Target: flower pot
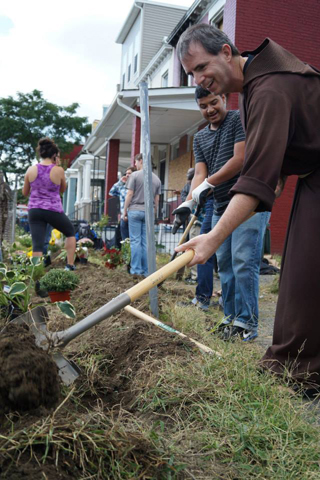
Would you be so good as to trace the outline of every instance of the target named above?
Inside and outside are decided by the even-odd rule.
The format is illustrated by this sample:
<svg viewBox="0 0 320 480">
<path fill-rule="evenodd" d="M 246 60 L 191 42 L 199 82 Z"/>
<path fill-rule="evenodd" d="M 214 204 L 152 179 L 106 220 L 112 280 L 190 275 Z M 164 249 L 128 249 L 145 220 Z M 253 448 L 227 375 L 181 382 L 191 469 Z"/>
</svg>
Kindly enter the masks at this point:
<svg viewBox="0 0 320 480">
<path fill-rule="evenodd" d="M 49 295 L 51 300 L 51 303 L 54 303 L 60 301 L 65 301 L 70 300 L 70 291 L 65 291 L 61 292 L 48 292 Z"/>
</svg>

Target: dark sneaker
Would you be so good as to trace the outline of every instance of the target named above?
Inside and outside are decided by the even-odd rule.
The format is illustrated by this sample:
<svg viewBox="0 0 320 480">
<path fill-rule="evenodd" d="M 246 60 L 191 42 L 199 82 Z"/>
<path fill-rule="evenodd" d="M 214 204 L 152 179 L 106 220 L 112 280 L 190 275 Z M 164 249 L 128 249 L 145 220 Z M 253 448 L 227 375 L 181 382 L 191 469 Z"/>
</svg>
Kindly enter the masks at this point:
<svg viewBox="0 0 320 480">
<path fill-rule="evenodd" d="M 257 331 L 250 330 L 246 330 L 245 328 L 237 326 L 231 325 L 230 326 L 226 326 L 223 333 L 223 339 L 226 341 L 230 341 L 234 340 L 238 338 L 242 340 L 243 341 L 251 341 L 255 339 L 258 335 Z"/>
<path fill-rule="evenodd" d="M 195 297 L 192 301 L 184 302 L 182 301 L 177 303 L 178 306 L 187 307 L 193 306 L 205 312 L 208 312 L 209 310 L 209 305 L 205 304 L 201 302 Z"/>
<path fill-rule="evenodd" d="M 52 262 L 51 263 L 51 259 L 50 255 L 46 255 L 43 260 L 43 264 L 45 268 L 46 267 L 50 266 Z"/>
<path fill-rule="evenodd" d="M 74 271 L 76 269 L 74 265 L 67 264 L 65 268 L 66 271 Z"/>
<path fill-rule="evenodd" d="M 213 335 L 217 335 L 219 337 L 223 339 L 224 337 L 224 331 L 226 328 L 227 324 L 223 324 L 212 324 L 208 325 L 207 330 L 208 331 Z"/>
<path fill-rule="evenodd" d="M 195 285 L 197 284 L 197 280 L 195 279 L 193 279 L 189 277 L 185 279 L 184 282 L 189 285 Z"/>
<path fill-rule="evenodd" d="M 205 303 L 202 302 L 195 297 L 190 303 L 190 305 L 192 305 L 201 310 L 206 312 L 209 311 L 209 305 Z"/>
</svg>

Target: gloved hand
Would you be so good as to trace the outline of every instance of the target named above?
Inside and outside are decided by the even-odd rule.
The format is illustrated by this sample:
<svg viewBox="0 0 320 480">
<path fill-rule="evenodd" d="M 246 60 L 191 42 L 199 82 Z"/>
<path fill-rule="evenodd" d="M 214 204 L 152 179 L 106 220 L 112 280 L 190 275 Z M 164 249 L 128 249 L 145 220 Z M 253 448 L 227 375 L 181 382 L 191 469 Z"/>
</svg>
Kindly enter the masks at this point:
<svg viewBox="0 0 320 480">
<path fill-rule="evenodd" d="M 192 191 L 192 198 L 196 203 L 202 207 L 204 206 L 208 195 L 210 193 L 214 190 L 214 186 L 213 185 L 209 183 L 207 179 L 205 179 L 201 184 Z"/>
<path fill-rule="evenodd" d="M 175 234 L 181 225 L 183 225 L 189 217 L 191 213 L 194 206 L 194 202 L 193 200 L 189 200 L 184 202 L 171 213 L 175 215 L 175 219 L 172 231 L 172 234 Z"/>
</svg>

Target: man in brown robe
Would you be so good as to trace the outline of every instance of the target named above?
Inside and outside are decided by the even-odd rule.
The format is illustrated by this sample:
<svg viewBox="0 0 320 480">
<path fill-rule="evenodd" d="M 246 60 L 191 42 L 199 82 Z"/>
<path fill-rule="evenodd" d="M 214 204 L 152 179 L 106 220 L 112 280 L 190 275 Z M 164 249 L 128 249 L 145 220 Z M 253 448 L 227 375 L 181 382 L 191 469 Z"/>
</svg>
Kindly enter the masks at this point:
<svg viewBox="0 0 320 480">
<path fill-rule="evenodd" d="M 302 383 L 305 389 L 320 388 L 320 333 L 319 312 L 320 284 L 318 276 L 320 269 L 320 115 L 320 73 L 268 38 L 255 50 L 241 55 L 225 34 L 211 25 L 200 24 L 190 27 L 181 37 L 177 47 L 179 57 L 186 72 L 194 77 L 196 83 L 216 94 L 239 92 L 241 98 L 240 112 L 246 132 L 245 162 L 240 178 L 231 190 L 232 200 L 217 226 L 208 234 L 200 236 L 177 248 L 177 252 L 193 247 L 195 256 L 191 264 L 205 262 L 217 249 L 233 230 L 254 212 L 271 211 L 276 195 L 280 195 L 287 175 L 299 175 L 289 223 L 283 256 L 279 295 L 274 328 L 273 343 L 264 356 L 262 364 L 277 374 L 289 373 L 291 378 Z M 206 180 L 202 183 L 204 192 L 208 186 Z"/>
</svg>

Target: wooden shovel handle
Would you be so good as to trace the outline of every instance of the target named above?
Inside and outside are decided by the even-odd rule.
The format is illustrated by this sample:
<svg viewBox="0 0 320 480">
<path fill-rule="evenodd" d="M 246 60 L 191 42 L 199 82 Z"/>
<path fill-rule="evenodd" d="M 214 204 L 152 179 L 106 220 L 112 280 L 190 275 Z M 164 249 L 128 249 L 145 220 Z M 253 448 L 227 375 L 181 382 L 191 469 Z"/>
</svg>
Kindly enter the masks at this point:
<svg viewBox="0 0 320 480">
<path fill-rule="evenodd" d="M 181 268 L 187 265 L 194 258 L 194 252 L 191 248 L 171 262 L 166 265 L 143 280 L 128 290 L 127 289 L 126 293 L 130 298 L 131 302 L 136 300 L 163 281 L 171 275 L 176 272 Z"/>
<path fill-rule="evenodd" d="M 223 356 L 218 352 L 213 350 L 207 346 L 182 333 L 152 317 L 136 309 L 131 306 L 126 306 L 124 309 L 136 317 L 146 321 L 155 325 L 169 332 L 170 333 L 174 333 L 180 337 L 188 340 L 193 343 L 202 351 L 206 353 L 215 354 L 220 358 Z"/>
</svg>

